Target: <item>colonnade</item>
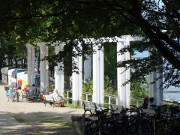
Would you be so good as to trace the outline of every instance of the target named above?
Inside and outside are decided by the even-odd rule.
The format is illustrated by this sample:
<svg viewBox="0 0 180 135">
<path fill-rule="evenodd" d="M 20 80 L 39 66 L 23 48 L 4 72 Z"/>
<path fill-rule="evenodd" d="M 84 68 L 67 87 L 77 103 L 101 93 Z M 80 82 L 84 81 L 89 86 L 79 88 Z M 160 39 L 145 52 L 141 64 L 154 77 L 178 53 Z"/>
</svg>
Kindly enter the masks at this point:
<svg viewBox="0 0 180 135">
<path fill-rule="evenodd" d="M 84 39 L 84 43 L 88 45 L 91 44 L 93 45 L 93 72 L 93 97 L 92 101 L 98 104 L 104 104 L 104 49 L 102 45 L 102 44 L 106 42 L 113 42 L 117 43 L 117 62 L 120 62 L 125 61 L 130 59 L 130 55 L 129 51 L 123 52 L 125 53 L 120 53 L 120 50 L 124 48 L 129 48 L 130 46 L 130 41 L 137 41 L 142 40 L 142 37 L 133 37 L 129 35 L 125 35 L 125 36 L 109 38 L 102 38 L 96 39 L 92 38 Z M 117 78 L 118 100 L 118 105 L 120 105 L 129 108 L 130 106 L 130 82 L 125 85 L 123 84 L 130 79 L 130 68 L 128 64 L 127 63 L 126 67 L 117 67 Z M 83 62 L 82 55 L 76 55 L 72 58 L 73 64 L 76 64 L 77 69 L 74 69 L 75 72 L 73 72 L 72 77 L 72 96 L 73 104 L 77 106 L 77 103 L 81 101 L 82 95 L 82 84 L 83 80 L 82 77 L 83 73 L 82 68 Z M 59 93 L 63 96 L 64 88 L 64 73 L 63 68 L 61 70 L 57 67 L 63 67 L 63 64 L 64 63 L 58 63 L 58 66 L 55 67 L 55 89 L 58 89 Z M 47 90 L 49 85 L 48 80 L 48 63 L 45 59 L 45 61 L 41 61 L 40 70 L 40 77 L 41 83 L 40 89 L 43 90 Z M 84 82 L 91 74 L 91 57 L 87 55 L 88 60 L 87 58 L 84 62 Z M 48 55 L 48 47 L 44 44 L 46 43 L 37 43 L 40 47 L 40 57 L 41 59 L 46 56 Z M 60 44 L 55 46 L 55 53 L 58 54 L 58 52 L 63 50 L 65 43 L 61 42 Z M 78 47 L 80 50 L 73 49 L 76 54 L 77 54 L 82 50 L 82 46 L 80 41 L 78 41 Z M 150 84 L 150 93 L 153 93 L 152 91 L 157 92 L 157 87 L 153 87 Z M 158 97 L 162 97 L 162 93 L 157 93 Z M 160 86 L 160 81 L 156 83 L 156 86 Z M 28 61 L 30 60 L 31 61 L 30 56 L 28 54 Z M 150 74 L 150 78 L 153 80 L 154 79 Z M 28 68 L 32 68 L 32 67 L 28 65 Z M 157 97 L 157 99 L 156 99 L 158 104 L 159 102 Z M 151 94 L 150 96 L 154 96 L 156 98 L 154 95 Z M 27 62 L 29 63 L 27 64 L 32 63 L 32 62 Z M 28 70 L 28 72 L 30 71 L 32 70 Z"/>
</svg>

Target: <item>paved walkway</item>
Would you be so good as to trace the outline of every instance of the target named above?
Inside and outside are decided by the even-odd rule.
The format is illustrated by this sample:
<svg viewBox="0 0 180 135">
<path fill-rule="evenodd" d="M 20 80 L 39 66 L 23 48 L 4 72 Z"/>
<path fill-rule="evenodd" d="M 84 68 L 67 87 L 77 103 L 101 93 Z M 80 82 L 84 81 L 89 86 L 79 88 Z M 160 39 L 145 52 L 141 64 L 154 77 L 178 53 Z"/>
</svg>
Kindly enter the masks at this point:
<svg viewBox="0 0 180 135">
<path fill-rule="evenodd" d="M 71 129 L 67 129 L 70 128 L 65 126 L 71 123 L 71 116 L 76 115 L 82 115 L 84 111 L 83 109 L 78 109 L 67 107 L 57 107 L 53 108 L 52 106 L 48 105 L 45 107 L 43 103 L 39 102 L 30 102 L 22 101 L 20 97 L 20 102 L 15 102 L 7 101 L 6 93 L 4 89 L 4 84 L 0 83 L 0 135 L 9 135 L 13 134 L 22 135 L 57 135 L 55 134 L 64 135 L 71 135 L 72 133 Z M 21 123 L 19 122 L 18 122 L 15 118 L 25 121 Z"/>
</svg>

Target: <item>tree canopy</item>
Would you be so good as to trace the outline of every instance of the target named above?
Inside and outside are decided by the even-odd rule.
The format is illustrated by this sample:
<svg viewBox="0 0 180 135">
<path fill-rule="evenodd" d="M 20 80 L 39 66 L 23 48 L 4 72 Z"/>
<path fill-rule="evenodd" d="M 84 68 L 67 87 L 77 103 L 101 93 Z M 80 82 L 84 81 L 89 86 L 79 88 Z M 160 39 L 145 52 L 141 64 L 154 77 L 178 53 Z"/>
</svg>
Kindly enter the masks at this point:
<svg viewBox="0 0 180 135">
<path fill-rule="evenodd" d="M 137 60 L 131 60 L 127 62 L 136 69 L 131 78 L 139 78 L 144 79 L 145 75 L 152 71 L 156 71 L 160 69 L 164 71 L 165 82 L 168 82 L 168 85 L 179 86 L 180 78 L 179 76 L 180 64 L 180 25 L 179 27 L 180 19 L 180 4 L 179 0 L 101 0 L 48 0 L 50 1 L 38 0 L 25 1 L 23 0 L 1 0 L 0 5 L 0 38 L 4 37 L 8 41 L 15 39 L 16 45 L 24 45 L 28 42 L 34 44 L 38 42 L 63 41 L 92 37 L 104 37 L 119 36 L 128 34 L 135 35 L 140 35 L 145 37 L 144 43 L 135 44 L 129 49 L 134 50 L 147 50 L 150 46 L 152 55 L 148 58 Z M 62 58 L 67 56 L 72 45 L 77 46 L 71 42 L 71 45 L 53 60 L 63 60 Z M 123 66 L 125 63 L 117 66 Z"/>
</svg>

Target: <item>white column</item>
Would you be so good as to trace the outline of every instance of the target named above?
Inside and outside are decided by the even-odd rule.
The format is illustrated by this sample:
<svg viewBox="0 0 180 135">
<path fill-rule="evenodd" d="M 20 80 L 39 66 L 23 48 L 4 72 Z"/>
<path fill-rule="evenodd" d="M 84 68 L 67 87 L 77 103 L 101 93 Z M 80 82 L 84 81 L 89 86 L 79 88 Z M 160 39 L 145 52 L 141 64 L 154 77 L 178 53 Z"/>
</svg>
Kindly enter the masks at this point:
<svg viewBox="0 0 180 135">
<path fill-rule="evenodd" d="M 148 76 L 149 90 L 149 98 L 154 97 L 154 90 L 153 92 L 154 86 L 154 82 L 153 84 L 155 74 L 156 73 L 152 72 L 151 73 L 150 72 Z M 149 55 L 148 53 L 149 57 L 152 55 L 150 51 L 151 51 L 151 48 L 149 48 Z"/>
<path fill-rule="evenodd" d="M 32 75 L 31 70 L 32 72 L 31 67 L 32 62 L 31 55 L 31 50 L 32 52 L 31 45 L 29 44 L 27 44 L 27 50 L 28 48 L 27 54 L 28 58 L 27 62 L 28 66 L 27 65 L 28 75 L 28 84 L 31 85 L 32 85 L 31 80 L 31 73 Z"/>
<path fill-rule="evenodd" d="M 126 102 L 125 106 L 126 108 L 130 108 L 130 82 L 128 82 L 125 87 L 126 87 L 126 92 L 125 96 L 126 98 Z M 130 79 L 130 67 L 129 66 L 131 65 L 129 64 L 125 65 L 128 67 L 129 67 L 125 72 L 126 74 L 126 81 L 129 81 Z M 130 60 L 130 53 L 128 50 L 125 52 L 126 58 L 125 59 L 126 61 Z M 125 46 L 126 48 L 130 48 L 130 41 L 128 40 L 125 41 Z"/>
<path fill-rule="evenodd" d="M 157 72 L 151 72 L 149 75 L 149 98 L 152 97 L 154 98 L 154 104 L 157 105 L 162 105 L 163 95 L 163 89 L 161 85 L 162 85 L 162 80 L 163 82 L 162 78 L 158 78 L 163 74 L 161 72 L 160 74 L 158 70 Z"/>
<path fill-rule="evenodd" d="M 86 54 L 85 56 L 84 65 L 84 83 L 86 83 L 86 80 L 90 78 L 91 76 L 91 55 Z"/>
<path fill-rule="evenodd" d="M 44 91 L 48 91 L 49 89 L 49 83 L 48 68 L 48 62 L 47 60 L 43 60 L 43 61 L 41 60 L 45 58 L 45 56 L 48 56 L 48 46 L 45 45 L 45 43 L 40 43 L 40 61 L 41 59 L 40 64 L 40 87 L 41 91 L 44 90 Z"/>
<path fill-rule="evenodd" d="M 157 91 L 158 91 L 157 88 L 157 79 L 156 81 L 157 77 L 157 73 L 154 71 L 148 74 L 150 75 L 148 76 L 149 80 L 148 79 L 149 85 L 149 98 L 153 97 L 154 99 L 154 104 L 157 105 L 157 101 L 158 103 L 157 98 L 159 95 Z M 149 57 L 152 55 L 150 51 L 152 48 L 149 48 Z"/>
<path fill-rule="evenodd" d="M 153 72 L 151 72 L 148 77 L 149 89 L 149 98 L 152 97 L 154 97 L 153 86 L 152 81 L 153 83 Z"/>
<path fill-rule="evenodd" d="M 97 56 L 99 56 L 98 49 L 97 50 L 98 46 L 97 45 L 93 45 L 93 52 L 94 50 L 93 55 L 93 97 L 92 101 L 96 103 L 99 103 L 98 98 L 100 97 L 99 92 L 99 88 L 100 90 L 99 86 L 100 82 L 99 81 L 99 77 L 98 79 L 99 75 L 99 71 L 98 67 L 99 65 L 98 64 L 100 60 L 101 59 Z"/>
<path fill-rule="evenodd" d="M 157 72 L 153 72 L 153 81 L 155 81 L 155 83 L 153 83 L 153 90 L 152 88 L 153 92 L 154 102 L 157 106 L 157 93 L 158 95 L 157 90 L 157 79 L 156 81 L 157 77 Z"/>
<path fill-rule="evenodd" d="M 93 102 L 97 103 L 98 104 L 103 105 L 104 103 L 104 49 L 103 45 L 101 49 L 101 44 L 100 44 L 92 46 L 94 51 L 95 51 L 93 55 Z"/>
<path fill-rule="evenodd" d="M 118 67 L 117 70 L 117 81 L 118 97 L 118 105 L 125 107 L 126 107 L 126 86 L 122 84 L 124 84 L 126 80 L 126 71 L 125 67 Z M 120 63 L 124 61 L 125 59 L 125 53 L 120 53 L 119 51 L 124 48 L 124 42 L 117 42 L 117 62 Z"/>
<path fill-rule="evenodd" d="M 163 83 L 162 73 L 159 72 L 161 71 L 158 71 L 157 76 L 158 79 L 156 83 L 157 83 L 157 105 L 162 105 L 163 104 L 162 99 L 163 101 L 163 90 L 162 81 Z"/>
<path fill-rule="evenodd" d="M 57 89 L 60 95 L 64 96 L 64 66 L 63 62 L 59 62 L 57 66 L 55 66 L 55 74 L 54 72 L 55 80 L 55 89 Z M 56 45 L 55 48 L 55 54 L 57 54 L 61 51 L 63 50 L 65 43 L 61 43 L 60 45 Z"/>
<path fill-rule="evenodd" d="M 100 56 L 99 54 L 100 58 L 99 69 L 100 74 L 99 78 L 100 82 L 99 80 L 100 84 L 100 88 L 99 86 L 100 90 L 99 88 L 100 91 L 99 104 L 103 105 L 104 103 L 104 47 L 103 45 L 100 51 L 99 49 Z"/>
<path fill-rule="evenodd" d="M 31 78 L 32 84 L 35 84 L 35 50 L 32 46 L 32 74 Z"/>
<path fill-rule="evenodd" d="M 74 69 L 74 72 L 72 74 L 72 100 L 74 105 L 76 106 L 80 101 L 82 97 L 82 55 L 76 55 L 76 56 L 72 58 L 73 65 L 74 64 L 75 64 L 77 68 L 78 69 Z M 79 42 L 78 46 L 81 52 L 82 48 L 80 43 Z M 76 49 L 74 47 L 74 50 L 76 54 L 78 53 Z"/>
<path fill-rule="evenodd" d="M 156 71 L 150 73 L 149 76 L 149 98 L 152 97 L 154 98 L 154 104 L 157 105 L 162 105 L 163 95 L 163 90 L 162 81 L 163 83 L 162 72 L 161 74 L 160 70 L 156 70 Z M 149 51 L 149 56 L 150 56 L 152 55 Z M 148 49 L 151 50 L 151 48 Z"/>
<path fill-rule="evenodd" d="M 35 51 L 32 45 L 31 44 L 27 44 L 28 51 L 27 56 L 28 54 L 28 85 L 30 85 L 30 86 L 35 83 Z"/>
</svg>

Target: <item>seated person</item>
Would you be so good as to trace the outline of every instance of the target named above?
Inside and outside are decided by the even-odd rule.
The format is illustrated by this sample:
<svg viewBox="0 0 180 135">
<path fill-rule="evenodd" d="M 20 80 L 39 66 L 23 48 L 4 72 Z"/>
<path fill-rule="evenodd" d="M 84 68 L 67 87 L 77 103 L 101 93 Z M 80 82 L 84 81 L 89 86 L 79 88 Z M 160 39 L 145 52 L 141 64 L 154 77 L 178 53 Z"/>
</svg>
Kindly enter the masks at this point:
<svg viewBox="0 0 180 135">
<path fill-rule="evenodd" d="M 149 99 L 148 109 L 155 110 L 155 106 L 153 106 L 154 104 L 154 99 L 155 98 L 151 97 Z"/>
<path fill-rule="evenodd" d="M 144 109 L 148 109 L 148 97 L 145 97 L 144 100 L 142 107 Z"/>
<path fill-rule="evenodd" d="M 66 98 L 65 98 L 60 95 L 59 94 L 57 89 L 56 88 L 52 94 L 50 94 L 56 101 L 60 102 L 61 101 L 60 105 L 61 103 L 61 107 L 64 107 L 64 100 L 66 100 Z"/>
<path fill-rule="evenodd" d="M 13 101 L 15 98 L 18 103 L 19 101 L 19 97 L 20 95 L 17 89 L 15 88 L 13 88 Z"/>
<path fill-rule="evenodd" d="M 30 97 L 33 96 L 34 97 L 34 101 L 38 102 L 37 101 L 39 96 L 39 94 L 36 87 L 35 88 L 35 84 L 33 84 L 32 87 L 31 86 L 28 92 Z"/>
<path fill-rule="evenodd" d="M 49 94 L 52 94 L 53 92 L 53 90 L 51 88 L 49 91 Z"/>
<path fill-rule="evenodd" d="M 25 85 L 24 89 L 22 90 L 22 94 L 28 96 L 29 86 L 30 85 Z"/>
<path fill-rule="evenodd" d="M 13 94 L 13 88 L 10 87 L 8 91 L 7 92 L 7 96 L 10 98 L 12 98 Z"/>
<path fill-rule="evenodd" d="M 24 90 L 24 92 L 28 92 L 29 88 L 29 85 L 25 85 L 23 92 Z"/>
</svg>

